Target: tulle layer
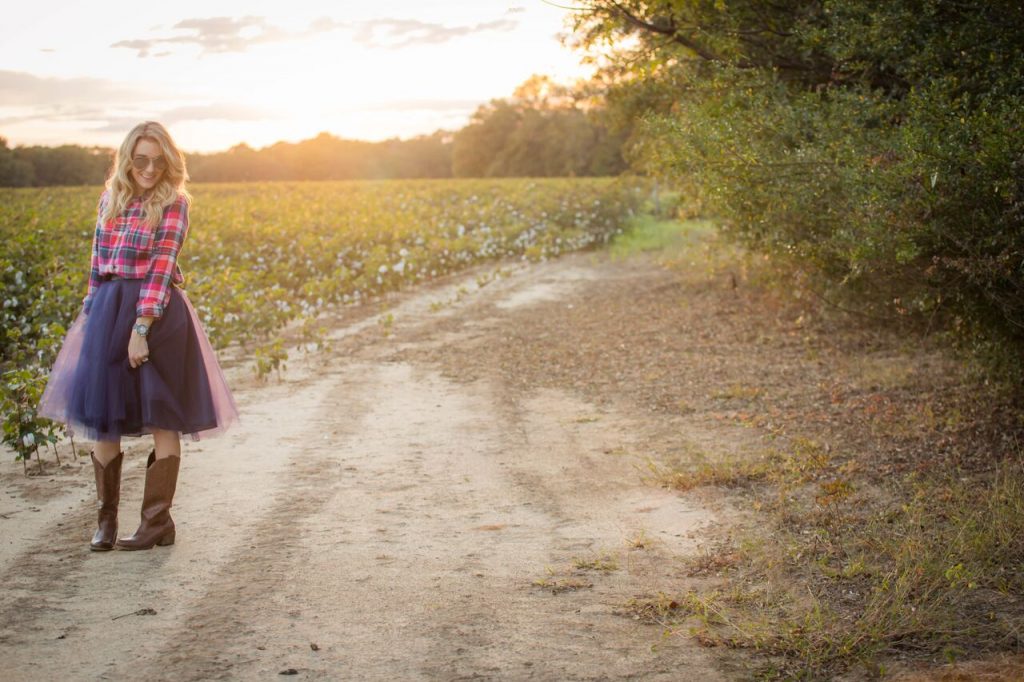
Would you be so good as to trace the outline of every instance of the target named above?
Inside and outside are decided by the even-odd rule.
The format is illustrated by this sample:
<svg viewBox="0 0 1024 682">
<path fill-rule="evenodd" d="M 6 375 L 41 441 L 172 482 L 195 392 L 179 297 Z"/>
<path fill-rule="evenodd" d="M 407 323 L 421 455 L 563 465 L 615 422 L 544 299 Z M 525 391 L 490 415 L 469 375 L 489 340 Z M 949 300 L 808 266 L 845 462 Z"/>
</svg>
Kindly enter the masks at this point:
<svg viewBox="0 0 1024 682">
<path fill-rule="evenodd" d="M 148 336 L 149 361 L 132 369 L 127 352 L 142 280 L 116 279 L 102 282 L 95 292 L 89 314 L 80 313 L 68 330 L 38 407 L 40 415 L 66 424 L 70 432 L 94 440 L 112 440 L 151 433 L 153 429 L 174 430 L 195 440 L 220 434 L 239 419 L 237 408 L 215 355 L 191 303 L 185 293 L 174 286 L 163 316 L 154 322 Z"/>
</svg>

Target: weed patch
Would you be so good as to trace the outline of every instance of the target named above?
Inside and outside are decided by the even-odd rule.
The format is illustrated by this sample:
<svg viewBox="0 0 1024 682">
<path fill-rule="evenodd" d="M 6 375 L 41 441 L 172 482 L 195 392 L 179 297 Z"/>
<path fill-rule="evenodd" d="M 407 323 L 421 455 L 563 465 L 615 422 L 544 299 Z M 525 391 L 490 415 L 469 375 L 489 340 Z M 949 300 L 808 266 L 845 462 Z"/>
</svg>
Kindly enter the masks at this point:
<svg viewBox="0 0 1024 682">
<path fill-rule="evenodd" d="M 614 258 L 623 258 L 642 252 L 675 253 L 707 238 L 708 234 L 715 229 L 710 221 L 694 220 L 683 222 L 659 219 L 649 214 L 642 214 L 629 219 L 622 234 L 616 236 L 611 244 L 610 251 Z"/>
<path fill-rule="evenodd" d="M 989 653 L 1019 652 L 1024 644 L 1024 462 L 1020 403 L 1007 388 L 985 383 L 907 328 L 895 333 L 801 297 L 800 282 L 706 236 L 689 243 L 676 241 L 658 255 L 695 288 L 717 279 L 719 306 L 731 307 L 728 282 L 735 273 L 740 288 L 768 298 L 787 285 L 790 296 L 763 307 L 778 321 L 777 331 L 762 322 L 753 306 L 745 309 L 750 325 L 759 325 L 734 352 L 743 366 L 722 363 L 720 374 L 703 382 L 690 378 L 717 411 L 738 405 L 744 412 L 711 412 L 712 420 L 756 427 L 766 436 L 760 453 L 739 457 L 681 449 L 674 458 L 647 457 L 641 471 L 647 482 L 684 491 L 706 486 L 729 489 L 751 514 L 686 562 L 687 576 L 701 580 L 702 589 L 635 598 L 625 608 L 634 617 L 686 632 L 704 646 L 750 651 L 756 675 L 763 679 L 828 679 L 851 672 L 878 677 L 903 664 L 940 664 L 972 659 Z M 652 395 L 650 402 L 684 415 L 708 414 L 694 397 Z M 801 366 L 803 371 L 766 379 L 765 360 L 754 353 L 775 353 L 775 367 Z M 831 367 L 834 374 L 811 374 L 807 367 Z M 689 358 L 662 358 L 666 365 Z M 807 382 L 817 375 L 817 391 Z"/>
</svg>

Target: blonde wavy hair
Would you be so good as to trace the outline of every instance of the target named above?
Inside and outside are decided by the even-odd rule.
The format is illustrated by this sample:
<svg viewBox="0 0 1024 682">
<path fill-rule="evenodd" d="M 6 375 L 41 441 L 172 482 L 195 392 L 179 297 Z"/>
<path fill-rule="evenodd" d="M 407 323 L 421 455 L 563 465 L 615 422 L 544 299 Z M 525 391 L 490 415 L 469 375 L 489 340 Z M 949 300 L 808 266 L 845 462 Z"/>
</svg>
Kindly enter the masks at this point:
<svg viewBox="0 0 1024 682">
<path fill-rule="evenodd" d="M 139 140 L 148 139 L 158 144 L 167 163 L 158 183 L 143 201 L 143 216 L 146 224 L 153 229 L 160 222 L 164 209 L 182 196 L 191 205 L 191 196 L 184 186 L 188 178 L 184 155 L 174 142 L 166 128 L 158 122 L 146 121 L 135 126 L 127 135 L 115 155 L 112 170 L 105 184 L 108 196 L 103 216 L 104 224 L 125 210 L 132 197 L 142 193 L 142 189 L 135 184 L 131 174 L 133 153 Z"/>
</svg>

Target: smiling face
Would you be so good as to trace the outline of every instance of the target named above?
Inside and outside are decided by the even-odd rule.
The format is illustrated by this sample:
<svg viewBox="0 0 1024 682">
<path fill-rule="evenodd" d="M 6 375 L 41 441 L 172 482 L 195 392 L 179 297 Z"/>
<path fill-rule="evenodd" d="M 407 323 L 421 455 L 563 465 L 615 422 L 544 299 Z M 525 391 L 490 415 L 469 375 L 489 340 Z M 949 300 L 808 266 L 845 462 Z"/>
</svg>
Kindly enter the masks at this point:
<svg viewBox="0 0 1024 682">
<path fill-rule="evenodd" d="M 145 162 L 141 170 L 133 163 L 131 170 L 131 176 L 137 187 L 144 191 L 155 187 L 163 175 L 165 166 L 158 169 L 158 164 L 165 164 L 166 160 L 163 155 L 162 149 L 156 141 L 148 138 L 139 138 L 132 153 L 133 162 L 140 159 Z"/>
</svg>

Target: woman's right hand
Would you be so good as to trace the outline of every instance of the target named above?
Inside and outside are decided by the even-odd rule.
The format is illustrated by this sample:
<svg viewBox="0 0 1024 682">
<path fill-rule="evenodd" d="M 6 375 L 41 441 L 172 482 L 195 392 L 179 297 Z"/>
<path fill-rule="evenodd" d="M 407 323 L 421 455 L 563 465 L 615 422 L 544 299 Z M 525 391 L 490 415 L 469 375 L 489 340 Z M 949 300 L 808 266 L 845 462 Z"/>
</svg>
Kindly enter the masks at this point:
<svg viewBox="0 0 1024 682">
<path fill-rule="evenodd" d="M 129 362 L 132 368 L 136 368 L 149 359 L 148 341 L 133 330 L 129 341 L 128 352 Z"/>
</svg>

